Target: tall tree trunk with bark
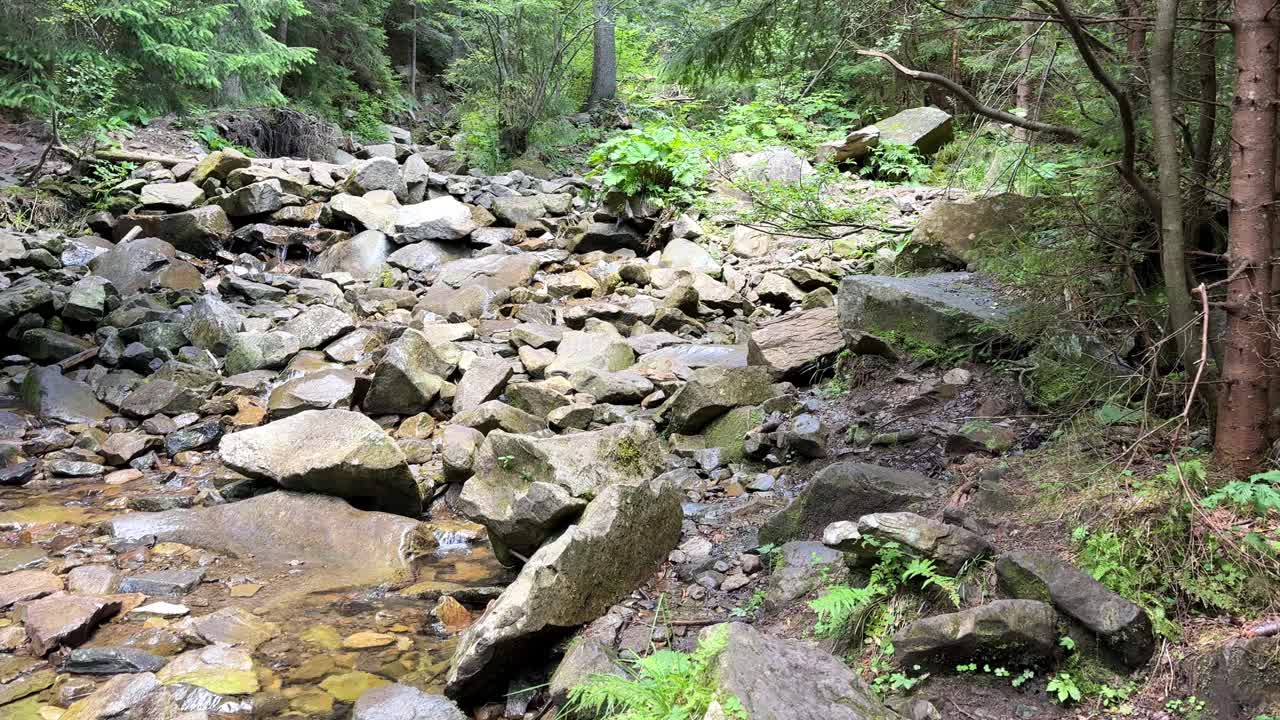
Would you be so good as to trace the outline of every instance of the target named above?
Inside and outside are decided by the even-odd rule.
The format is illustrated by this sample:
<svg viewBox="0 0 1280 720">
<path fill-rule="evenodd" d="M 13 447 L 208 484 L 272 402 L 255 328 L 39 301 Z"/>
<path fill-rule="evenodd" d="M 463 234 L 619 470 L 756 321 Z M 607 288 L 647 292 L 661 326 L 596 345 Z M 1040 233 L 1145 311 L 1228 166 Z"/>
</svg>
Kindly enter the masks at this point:
<svg viewBox="0 0 1280 720">
<path fill-rule="evenodd" d="M 1158 168 L 1160 207 L 1161 266 L 1166 293 L 1170 323 L 1185 373 L 1194 374 L 1200 358 L 1200 332 L 1196 324 L 1186 266 L 1185 225 L 1181 184 L 1182 162 L 1175 122 L 1174 103 L 1174 54 L 1178 0 L 1156 0 L 1156 18 L 1153 43 L 1150 53 L 1149 79 L 1155 154 Z"/>
<path fill-rule="evenodd" d="M 1269 363 L 1272 345 L 1269 321 L 1271 282 L 1271 251 L 1275 216 L 1276 172 L 1276 126 L 1280 89 L 1280 6 L 1274 0 L 1236 0 L 1232 26 L 1236 43 L 1236 87 L 1232 103 L 1230 204 L 1228 250 L 1227 333 L 1224 344 L 1224 363 L 1218 412 L 1215 451 L 1219 461 L 1240 474 L 1257 469 L 1266 455 L 1269 411 Z"/>
<path fill-rule="evenodd" d="M 594 0 L 595 26 L 591 89 L 585 108 L 589 110 L 616 99 L 617 90 L 617 70 L 616 31 L 613 10 L 610 0 Z"/>
<path fill-rule="evenodd" d="M 1025 34 L 1018 55 L 1021 68 L 1016 84 L 1016 92 L 1015 107 L 1022 112 L 1022 116 L 1032 120 L 1033 116 L 1032 104 L 1033 100 L 1033 81 L 1031 69 L 1031 63 L 1034 47 L 1034 38 L 1039 24 L 1032 21 L 1024 22 Z M 1030 139 L 1030 132 L 1024 128 L 1014 128 L 1014 138 L 1024 142 Z M 1026 12 L 1033 12 L 1029 7 Z"/>
<path fill-rule="evenodd" d="M 409 66 L 409 82 L 410 96 L 416 106 L 417 98 L 417 71 L 418 49 L 418 0 L 411 0 L 412 10 L 412 23 L 410 29 L 411 43 L 410 41 Z"/>
</svg>

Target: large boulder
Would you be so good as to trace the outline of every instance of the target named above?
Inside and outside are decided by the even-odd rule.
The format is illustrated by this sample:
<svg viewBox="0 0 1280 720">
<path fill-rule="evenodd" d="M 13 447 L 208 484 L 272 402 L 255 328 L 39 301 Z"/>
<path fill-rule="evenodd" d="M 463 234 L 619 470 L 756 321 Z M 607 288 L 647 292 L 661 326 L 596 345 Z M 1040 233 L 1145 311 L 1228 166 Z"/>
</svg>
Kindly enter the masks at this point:
<svg viewBox="0 0 1280 720">
<path fill-rule="evenodd" d="M 701 633 L 702 643 L 721 648 L 712 661 L 711 672 L 720 692 L 739 701 L 742 711 L 731 716 L 753 720 L 901 720 L 899 715 L 882 704 L 849 666 L 840 659 L 803 641 L 772 637 L 742 622 L 708 627 Z"/>
<path fill-rule="evenodd" d="M 581 370 L 619 371 L 629 367 L 635 363 L 635 353 L 627 342 L 618 333 L 605 331 L 588 332 L 580 331 L 565 331 L 556 350 L 556 358 L 544 371 L 547 376 L 569 376 Z"/>
<path fill-rule="evenodd" d="M 955 575 L 967 564 L 991 552 L 991 544 L 983 538 L 963 528 L 947 524 L 909 512 L 889 512 L 864 515 L 855 522 L 845 521 L 833 523 L 824 530 L 823 540 L 826 545 L 840 549 L 849 555 L 851 560 L 859 564 L 874 564 L 878 559 L 878 549 L 888 542 L 896 543 L 910 554 L 935 561 L 940 571 L 949 575 Z"/>
<path fill-rule="evenodd" d="M 1207 716 L 1222 720 L 1249 720 L 1274 715 L 1280 708 L 1280 637 L 1232 637 L 1202 656 L 1194 655 L 1183 662 L 1193 693 L 1207 703 Z"/>
<path fill-rule="evenodd" d="M 394 158 L 375 157 L 357 163 L 351 170 L 345 182 L 344 188 L 347 193 L 358 196 L 362 196 L 372 191 L 383 190 L 389 191 L 402 201 L 406 198 L 407 190 L 399 165 Z"/>
<path fill-rule="evenodd" d="M 1009 193 L 1003 193 L 985 197 L 948 199 L 933 203 L 922 214 L 911 236 L 911 240 L 897 258 L 897 266 L 908 269 L 919 268 L 963 267 L 976 259 L 975 250 L 982 245 L 1020 237 L 1026 233 L 1029 215 L 1046 204 L 1046 200 Z"/>
<path fill-rule="evenodd" d="M 756 405 L 776 395 L 769 369 L 759 366 L 729 368 L 712 366 L 696 370 L 687 383 L 678 390 L 665 402 L 660 411 L 667 420 L 671 431 L 683 434 L 695 434 L 709 423 L 733 408 Z"/>
<path fill-rule="evenodd" d="M 838 308 L 841 330 L 852 344 L 866 335 L 891 334 L 903 339 L 943 348 L 957 344 L 970 344 L 990 337 L 989 332 L 1006 324 L 1015 305 L 998 297 L 992 290 L 979 284 L 977 277 L 968 273 L 955 272 L 912 277 L 866 275 L 849 275 L 842 281 L 838 295 Z"/>
<path fill-rule="evenodd" d="M 674 238 L 664 248 L 660 256 L 659 267 L 688 270 L 705 273 L 713 277 L 717 277 L 721 274 L 722 268 L 721 263 L 715 259 L 705 247 L 691 240 L 680 238 Z"/>
<path fill-rule="evenodd" d="M 458 240 L 466 237 L 478 227 L 469 208 L 451 196 L 446 195 L 428 201 L 400 207 L 395 224 L 395 230 L 405 242 L 414 242 L 427 240 Z"/>
<path fill-rule="evenodd" d="M 395 232 L 399 208 L 393 205 L 360 196 L 341 193 L 332 197 L 328 204 L 329 211 L 339 218 L 351 220 L 370 230 L 375 230 L 389 234 Z"/>
<path fill-rule="evenodd" d="M 142 187 L 140 194 L 141 204 L 149 208 L 186 210 L 201 204 L 205 198 L 205 192 L 193 182 L 180 182 L 178 183 L 150 183 Z"/>
<path fill-rule="evenodd" d="M 362 414 L 345 410 L 309 410 L 263 426 L 223 436 L 218 451 L 227 466 L 250 477 L 269 480 L 284 488 L 336 495 L 383 511 L 413 516 L 421 511 L 422 498 L 403 451 L 375 422 Z"/>
<path fill-rule="evenodd" d="M 175 247 L 169 243 L 156 238 L 145 237 L 119 243 L 107 252 L 99 255 L 89 262 L 91 272 L 110 281 L 122 297 L 127 298 L 142 290 L 158 288 L 203 290 L 203 280 L 198 270 L 191 264 L 177 259 Z"/>
<path fill-rule="evenodd" d="M 187 339 L 195 346 L 220 355 L 225 354 L 236 335 L 243 327 L 244 317 L 234 308 L 225 302 L 217 295 L 205 294 L 196 299 L 182 321 L 182 330 Z"/>
<path fill-rule="evenodd" d="M 447 678 L 446 694 L 466 702 L 491 690 L 505 691 L 512 668 L 574 628 L 593 620 L 650 576 L 679 541 L 681 525 L 681 495 L 673 485 L 659 479 L 610 485 L 588 504 L 579 521 L 534 553 L 511 585 L 460 638 Z"/>
<path fill-rule="evenodd" d="M 228 217 L 239 218 L 262 215 L 276 211 L 285 205 L 286 196 L 279 179 L 271 179 L 246 185 L 224 196 L 215 199 L 214 203 L 222 208 Z"/>
<path fill-rule="evenodd" d="M 160 238 L 169 242 L 177 249 L 200 257 L 210 257 L 220 250 L 233 233 L 234 228 L 223 209 L 216 205 L 208 205 L 181 212 L 166 214 L 129 214 L 119 218 L 114 230 L 117 241 L 135 227 L 142 228 L 141 236 Z"/>
<path fill-rule="evenodd" d="M 1155 640 L 1150 619 L 1143 609 L 1109 589 L 1081 570 L 1051 555 L 1032 551 L 1013 551 L 1000 556 L 995 564 L 999 586 L 1007 594 L 1013 597 L 1051 603 L 1059 612 L 1078 623 L 1099 642 L 1106 658 L 1130 669 L 1141 667 L 1149 660 L 1155 648 Z"/>
<path fill-rule="evenodd" d="M 768 520 L 759 532 L 761 543 L 780 544 L 792 539 L 820 537 L 827 526 L 835 522 L 853 520 L 871 513 L 903 510 L 933 498 L 945 492 L 946 484 L 912 471 L 897 470 L 864 463 L 840 462 L 828 466 L 813 476 L 809 483 L 789 506 Z"/>
<path fill-rule="evenodd" d="M 901 144 L 913 147 L 922 155 L 928 157 L 952 140 L 954 136 L 951 115 L 937 107 L 918 107 L 905 110 L 874 124 L 879 131 L 879 142 Z"/>
<path fill-rule="evenodd" d="M 237 332 L 228 342 L 224 368 L 229 376 L 254 370 L 267 369 L 275 369 L 281 367 L 302 348 L 294 335 L 280 331 L 270 332 Z"/>
<path fill-rule="evenodd" d="M 662 470 L 663 449 L 652 427 L 644 423 L 625 423 L 600 430 L 539 439 L 496 430 L 490 433 L 475 453 L 473 477 L 466 482 L 459 497 L 459 506 L 470 518 L 485 525 L 498 558 L 509 564 L 513 558 L 511 551 L 527 556 L 567 523 L 606 487 L 627 480 L 641 480 L 656 476 Z"/>
<path fill-rule="evenodd" d="M 116 515 L 110 522 L 111 535 L 124 542 L 138 542 L 151 537 L 160 542 L 174 542 L 200 547 L 241 558 L 253 557 L 256 562 L 279 568 L 288 568 L 301 559 L 304 568 L 332 574 L 338 582 L 347 583 L 362 580 L 384 580 L 407 574 L 415 537 L 423 526 L 415 520 L 391 514 L 358 510 L 339 498 L 316 494 L 279 491 L 232 503 L 190 509 Z"/>
<path fill-rule="evenodd" d="M 25 314 L 41 310 L 52 309 L 54 295 L 49 284 L 35 278 L 25 278 L 0 291 L 0 327 L 6 326 Z"/>
<path fill-rule="evenodd" d="M 301 349 L 311 349 L 319 347 L 354 329 L 355 325 L 350 315 L 343 311 L 328 305 L 319 304 L 309 307 L 299 314 L 282 325 L 280 330 L 297 338 Z"/>
<path fill-rule="evenodd" d="M 508 255 L 488 255 L 451 261 L 440 266 L 435 281 L 422 296 L 414 313 L 431 312 L 454 321 L 465 321 L 495 310 L 510 297 L 511 289 L 527 285 L 541 264 L 541 259 L 533 253 L 519 253 Z"/>
<path fill-rule="evenodd" d="M 423 241 L 403 246 L 391 253 L 385 260 L 390 264 L 410 272 L 427 273 L 433 271 L 445 263 L 462 258 L 462 250 L 455 245 L 434 241 Z"/>
<path fill-rule="evenodd" d="M 109 408 L 98 401 L 93 392 L 88 386 L 64 377 L 56 366 L 32 367 L 28 372 L 21 386 L 20 395 L 23 407 L 29 412 L 39 417 L 67 423 L 97 424 L 113 414 Z"/>
<path fill-rule="evenodd" d="M 385 268 L 388 261 L 392 246 L 386 235 L 378 230 L 366 230 L 349 239 L 340 241 L 325 249 L 312 263 L 312 268 L 316 273 L 345 272 L 358 280 L 375 280 Z"/>
<path fill-rule="evenodd" d="M 790 314 L 755 327 L 751 331 L 748 346 L 748 360 L 749 364 L 767 367 L 774 378 L 811 378 L 817 372 L 828 369 L 845 346 L 836 309 L 821 307 Z"/>
<path fill-rule="evenodd" d="M 952 613 L 932 616 L 915 621 L 895 634 L 892 641 L 896 657 L 905 665 L 916 664 L 935 666 L 975 660 L 1016 662 L 1020 665 L 1032 665 L 1052 658 L 1057 648 L 1057 614 L 1049 604 L 1031 600 L 996 600 L 986 604 Z"/>
<path fill-rule="evenodd" d="M 449 375 L 457 361 L 458 354 L 453 343 L 433 343 L 417 330 L 408 329 L 389 347 L 375 368 L 372 382 L 362 405 L 367 412 L 409 415 L 425 410 L 443 387 L 445 377 Z"/>
<path fill-rule="evenodd" d="M 792 150 L 784 147 L 772 147 L 753 154 L 737 153 L 731 155 L 729 161 L 732 167 L 731 176 L 734 180 L 750 182 L 774 182 L 788 184 L 794 184 L 813 177 L 816 172 L 812 166 Z"/>
</svg>

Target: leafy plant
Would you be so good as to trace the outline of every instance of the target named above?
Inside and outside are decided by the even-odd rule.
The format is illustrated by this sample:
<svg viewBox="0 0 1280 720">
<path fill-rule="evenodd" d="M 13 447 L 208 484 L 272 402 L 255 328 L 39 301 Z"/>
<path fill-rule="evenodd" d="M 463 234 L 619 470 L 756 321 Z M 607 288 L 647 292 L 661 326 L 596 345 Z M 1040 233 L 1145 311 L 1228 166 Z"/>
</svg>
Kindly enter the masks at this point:
<svg viewBox="0 0 1280 720">
<path fill-rule="evenodd" d="M 897 182 L 924 182 L 930 177 L 931 169 L 923 161 L 918 151 L 914 147 L 904 143 L 882 140 L 870 154 L 865 165 L 860 171 L 861 175 Z"/>
<path fill-rule="evenodd" d="M 1056 694 L 1055 701 L 1064 705 L 1070 702 L 1079 702 L 1082 698 L 1082 693 L 1071 673 L 1065 672 L 1058 672 L 1047 684 L 1046 691 L 1052 695 Z"/>
<path fill-rule="evenodd" d="M 815 631 L 820 635 L 833 636 L 845 634 L 854 629 L 855 622 L 871 607 L 892 595 L 909 582 L 917 580 L 921 588 L 936 587 L 942 590 L 955 605 L 959 605 L 958 584 L 954 578 L 939 573 L 933 561 L 909 556 L 898 543 L 892 541 L 881 543 L 866 537 L 862 542 L 876 547 L 878 562 L 872 567 L 865 585 L 858 587 L 843 585 L 833 587 L 809 604 L 818 616 Z"/>
<path fill-rule="evenodd" d="M 693 654 L 661 649 L 648 656 L 631 660 L 626 678 L 610 674 L 594 675 L 583 684 L 571 690 L 565 710 L 570 713 L 580 710 L 597 717 L 606 716 L 616 720 L 652 720 L 656 718 L 697 720 L 703 717 L 713 702 L 718 702 L 728 716 L 746 720 L 746 714 L 737 698 L 720 690 L 711 671 L 712 663 L 727 644 L 727 629 L 722 628 L 710 633 L 701 640 Z"/>
<path fill-rule="evenodd" d="M 618 191 L 630 197 L 645 197 L 661 205 L 672 202 L 687 203 L 692 201 L 691 190 L 704 180 L 708 169 L 707 162 L 697 144 L 688 132 L 671 125 L 652 125 L 622 133 L 599 145 L 589 157 L 595 175 L 600 177 L 605 191 Z"/>
<path fill-rule="evenodd" d="M 745 604 L 730 611 L 730 615 L 734 617 L 748 617 L 754 615 L 757 610 L 763 605 L 766 595 L 764 590 L 756 590 Z"/>
<path fill-rule="evenodd" d="M 1218 490 L 1202 499 L 1201 504 L 1207 508 L 1215 508 L 1225 504 L 1263 516 L 1275 511 L 1280 511 L 1280 470 L 1272 470 L 1253 475 L 1247 480 L 1230 481 Z"/>
</svg>

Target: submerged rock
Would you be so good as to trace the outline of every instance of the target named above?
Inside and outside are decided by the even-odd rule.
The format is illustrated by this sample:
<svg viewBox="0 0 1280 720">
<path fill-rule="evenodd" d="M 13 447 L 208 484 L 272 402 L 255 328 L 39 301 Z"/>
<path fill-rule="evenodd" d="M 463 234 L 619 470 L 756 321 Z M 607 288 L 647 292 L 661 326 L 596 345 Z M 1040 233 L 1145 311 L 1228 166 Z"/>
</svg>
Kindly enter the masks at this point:
<svg viewBox="0 0 1280 720">
<path fill-rule="evenodd" d="M 388 513 L 359 511 L 338 497 L 279 491 L 232 503 L 208 507 L 152 513 L 128 513 L 111 519 L 111 535 L 125 542 L 138 542 L 152 536 L 158 541 L 197 546 L 238 557 L 254 557 L 258 562 L 288 568 L 291 561 L 302 560 L 305 567 L 339 575 L 342 583 L 358 578 L 386 579 L 408 571 L 408 557 L 421 523 Z"/>
<path fill-rule="evenodd" d="M 263 426 L 224 436 L 218 450 L 226 465 L 248 476 L 272 481 L 284 488 L 325 493 L 369 504 L 373 509 L 413 516 L 421 511 L 422 499 L 403 452 L 391 437 L 365 415 L 345 410 L 309 410 Z"/>
</svg>

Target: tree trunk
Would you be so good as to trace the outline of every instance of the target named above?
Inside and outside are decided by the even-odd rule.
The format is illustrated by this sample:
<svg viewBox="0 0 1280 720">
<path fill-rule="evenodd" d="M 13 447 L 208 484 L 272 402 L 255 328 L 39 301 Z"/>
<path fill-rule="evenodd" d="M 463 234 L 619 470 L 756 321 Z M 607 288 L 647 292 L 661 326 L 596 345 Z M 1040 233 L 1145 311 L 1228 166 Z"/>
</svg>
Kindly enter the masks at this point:
<svg viewBox="0 0 1280 720">
<path fill-rule="evenodd" d="M 517 158 L 523 155 L 528 148 L 530 129 L 526 128 L 499 126 L 499 150 L 503 157 L 510 159 Z"/>
<path fill-rule="evenodd" d="M 412 24 L 410 29 L 411 37 L 409 61 L 409 82 L 410 96 L 415 106 L 418 98 L 417 93 L 417 70 L 418 48 L 418 0 L 411 0 L 412 10 Z"/>
<path fill-rule="evenodd" d="M 1025 118 L 1032 119 L 1033 85 L 1031 69 L 1031 61 L 1033 56 L 1034 42 L 1033 38 L 1038 26 L 1035 22 L 1029 21 L 1025 23 L 1025 35 L 1018 54 L 1021 70 L 1016 83 L 1016 95 L 1015 106 Z M 1014 131 L 1015 139 L 1025 142 L 1031 137 L 1028 129 L 1016 127 Z"/>
<path fill-rule="evenodd" d="M 1232 105 L 1230 206 L 1228 244 L 1228 317 L 1215 449 L 1217 460 L 1241 475 L 1257 469 L 1267 452 L 1269 361 L 1272 345 L 1267 315 L 1270 309 L 1271 269 L 1270 260 L 1274 221 L 1277 104 L 1280 100 L 1280 14 L 1274 0 L 1236 0 L 1233 23 L 1237 77 Z"/>
<path fill-rule="evenodd" d="M 1178 0 L 1156 0 L 1156 18 L 1149 73 L 1155 155 L 1157 160 L 1161 214 L 1160 220 L 1161 264 L 1167 300 L 1170 324 L 1185 373 L 1193 376 L 1200 358 L 1200 333 L 1190 293 L 1185 260 L 1185 229 L 1181 185 L 1181 156 L 1175 122 L 1173 91 L 1175 28 Z"/>
<path fill-rule="evenodd" d="M 616 30 L 610 0 L 594 0 L 595 19 L 591 89 L 586 104 L 587 111 L 593 109 L 616 98 L 617 86 Z"/>
</svg>

